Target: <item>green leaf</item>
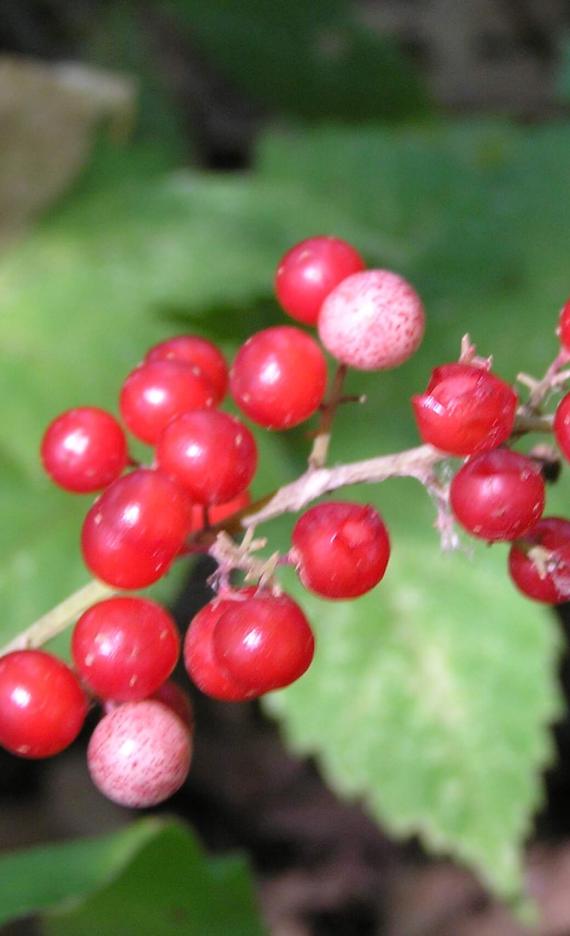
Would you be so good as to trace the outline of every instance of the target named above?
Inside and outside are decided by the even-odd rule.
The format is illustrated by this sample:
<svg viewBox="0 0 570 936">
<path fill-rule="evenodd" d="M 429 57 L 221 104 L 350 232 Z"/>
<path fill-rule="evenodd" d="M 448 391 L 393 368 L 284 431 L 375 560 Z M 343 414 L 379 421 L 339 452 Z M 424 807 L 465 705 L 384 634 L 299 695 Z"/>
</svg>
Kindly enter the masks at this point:
<svg viewBox="0 0 570 936">
<path fill-rule="evenodd" d="M 244 0 L 239 5 L 227 0 L 212 0 L 208 5 L 195 0 L 169 0 L 169 6 L 191 30 L 191 38 L 226 78 L 233 82 L 255 102 L 297 117 L 319 120 L 339 120 L 351 122 L 385 119 L 404 119 L 428 113 L 427 96 L 412 65 L 400 51 L 395 40 L 377 34 L 359 22 L 350 4 L 341 0 L 274 0 L 270 5 L 262 0 Z"/>
<path fill-rule="evenodd" d="M 317 653 L 311 669 L 295 686 L 266 698 L 266 709 L 281 719 L 289 742 L 301 754 L 317 756 L 327 779 L 342 794 L 362 800 L 367 809 L 391 832 L 400 835 L 419 834 L 428 848 L 453 854 L 471 866 L 502 896 L 513 900 L 521 895 L 520 849 L 529 831 L 529 821 L 542 796 L 537 771 L 550 761 L 553 751 L 546 729 L 558 710 L 558 698 L 551 679 L 557 647 L 555 633 L 525 600 L 511 594 L 502 569 L 489 556 L 477 555 L 477 564 L 464 555 L 442 556 L 435 541 L 398 530 L 388 574 L 381 585 L 367 596 L 353 602 L 322 602 L 291 582 L 291 589 L 304 607 L 317 633 Z"/>
<path fill-rule="evenodd" d="M 177 822 L 143 819 L 113 834 L 98 838 L 33 848 L 0 857 L 0 923 L 40 913 L 44 915 L 44 931 L 55 936 L 119 932 L 140 936 L 162 934 L 224 934 L 228 932 L 250 936 L 264 932 L 256 912 L 251 880 L 245 862 L 237 857 L 210 859 L 205 857 L 189 829 Z"/>
</svg>

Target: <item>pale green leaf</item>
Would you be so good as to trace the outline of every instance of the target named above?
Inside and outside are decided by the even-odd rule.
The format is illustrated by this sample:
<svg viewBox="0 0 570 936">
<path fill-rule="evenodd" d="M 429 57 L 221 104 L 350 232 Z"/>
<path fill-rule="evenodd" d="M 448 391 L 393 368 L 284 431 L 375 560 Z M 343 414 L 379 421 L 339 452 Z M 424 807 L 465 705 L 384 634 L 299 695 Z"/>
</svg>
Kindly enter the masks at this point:
<svg viewBox="0 0 570 936">
<path fill-rule="evenodd" d="M 520 850 L 530 830 L 530 819 L 542 796 L 538 770 L 551 761 L 552 747 L 547 730 L 558 709 L 558 697 L 551 678 L 557 651 L 556 631 L 506 583 L 503 569 L 488 555 L 477 555 L 476 562 L 463 555 L 441 555 L 435 541 L 398 530 L 388 574 L 379 587 L 358 601 L 328 602 L 316 599 L 291 582 L 292 593 L 299 599 L 316 630 L 317 650 L 312 668 L 296 685 L 266 698 L 266 709 L 279 717 L 293 749 L 317 757 L 325 776 L 340 793 L 358 799 L 390 832 L 406 836 L 419 834 L 427 847 L 454 855 L 475 869 L 503 898 L 518 899 L 522 890 Z"/>
</svg>

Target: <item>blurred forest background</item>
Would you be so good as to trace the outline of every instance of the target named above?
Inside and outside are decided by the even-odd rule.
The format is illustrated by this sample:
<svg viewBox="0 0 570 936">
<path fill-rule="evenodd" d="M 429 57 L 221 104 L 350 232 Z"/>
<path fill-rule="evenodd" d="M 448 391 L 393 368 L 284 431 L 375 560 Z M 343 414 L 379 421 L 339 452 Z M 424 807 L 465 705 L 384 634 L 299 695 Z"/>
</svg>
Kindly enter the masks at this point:
<svg viewBox="0 0 570 936">
<path fill-rule="evenodd" d="M 566 0 L 181 0 L 112 3 L 104 0 L 0 0 L 0 385 L 4 431 L 0 444 L 0 583 L 3 642 L 85 580 L 76 542 L 84 505 L 51 490 L 38 471 L 36 442 L 47 421 L 60 410 L 82 402 L 113 407 L 119 383 L 153 340 L 193 328 L 220 341 L 229 354 L 252 330 L 282 320 L 271 293 L 274 267 L 285 248 L 313 233 L 333 233 L 351 240 L 372 264 L 392 267 L 409 276 L 426 299 L 431 328 L 419 359 L 372 389 L 361 376 L 352 377 L 354 392 L 369 391 L 371 404 L 359 419 L 341 414 L 332 458 L 358 458 L 416 443 L 407 402 L 437 362 L 453 358 L 467 329 L 509 380 L 521 369 L 539 374 L 557 351 L 553 334 L 557 311 L 570 292 L 568 266 L 570 191 L 570 9 Z M 391 486 L 374 497 L 403 545 L 388 606 L 408 621 L 414 645 L 449 647 L 460 689 L 477 700 L 459 744 L 423 702 L 428 674 L 421 660 L 390 636 L 391 670 L 383 670 L 386 653 L 363 650 L 376 634 L 371 603 L 357 602 L 355 616 L 321 625 L 322 663 L 310 682 L 269 705 L 290 743 L 257 705 L 224 706 L 196 697 L 199 740 L 189 783 L 164 811 L 188 819 L 210 852 L 247 851 L 266 920 L 274 936 L 519 936 L 530 931 L 463 866 L 428 856 L 414 833 L 421 829 L 438 852 L 453 851 L 504 897 L 517 890 L 516 847 L 531 833 L 523 880 L 538 906 L 540 936 L 569 936 L 570 924 L 570 724 L 558 687 L 558 659 L 565 692 L 570 684 L 563 618 L 558 639 L 554 617 L 522 606 L 494 558 L 457 573 L 431 565 L 436 549 L 430 505 L 413 495 L 402 505 Z M 93 791 L 84 768 L 85 739 L 66 755 L 40 765 L 0 755 L 0 844 L 3 849 L 121 829 L 132 817 Z M 307 443 L 302 430 L 264 441 L 258 494 L 300 472 Z M 208 569 L 201 563 L 167 593 L 182 627 L 205 599 Z M 378 689 L 378 707 L 344 720 L 336 714 L 351 709 L 354 686 L 364 669 Z M 450 776 L 457 780 L 463 812 L 459 823 L 451 822 L 442 791 Z M 360 649 L 341 671 L 332 657 L 344 628 Z M 5 926 L 12 936 L 43 932 L 34 920 Z M 568 485 L 552 494 L 551 514 L 568 503 Z M 400 599 L 413 576 L 416 602 L 411 610 Z M 77 919 L 55 933 L 87 934 Z M 545 798 L 539 779 L 548 765 Z M 276 523 L 276 540 L 288 532 Z"/>
</svg>

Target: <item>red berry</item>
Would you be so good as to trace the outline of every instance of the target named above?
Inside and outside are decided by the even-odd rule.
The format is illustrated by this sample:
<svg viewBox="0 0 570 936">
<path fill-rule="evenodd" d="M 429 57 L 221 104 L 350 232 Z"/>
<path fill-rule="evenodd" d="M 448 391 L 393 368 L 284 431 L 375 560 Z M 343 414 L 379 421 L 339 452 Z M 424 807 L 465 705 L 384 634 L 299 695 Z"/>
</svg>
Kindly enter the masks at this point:
<svg viewBox="0 0 570 936">
<path fill-rule="evenodd" d="M 171 616 L 159 605 L 147 599 L 126 597 L 115 597 L 95 604 L 80 617 L 73 631 L 72 654 L 76 670 L 92 693 L 101 698 L 124 702 L 141 700 L 155 692 L 174 670 L 179 654 L 180 644 L 178 632 Z"/>
<path fill-rule="evenodd" d="M 141 440 L 150 444 L 155 444 L 170 421 L 185 412 L 210 407 L 215 403 L 215 395 L 212 386 L 199 368 L 173 360 L 165 360 L 142 364 L 130 373 L 123 385 L 120 398 L 120 407 L 123 418 L 132 433 Z"/>
<path fill-rule="evenodd" d="M 251 496 L 247 489 L 225 504 L 212 505 L 208 510 L 209 522 L 212 526 L 225 520 L 246 507 L 251 503 Z M 204 506 L 200 504 L 194 504 L 192 508 L 192 519 L 191 532 L 195 533 L 205 528 L 205 517 Z"/>
<path fill-rule="evenodd" d="M 191 525 L 191 503 L 185 491 L 175 482 L 160 472 L 148 469 L 139 469 L 115 481 L 95 502 L 86 516 L 82 532 L 82 549 L 85 562 L 95 576 L 115 587 L 129 589 L 140 588 L 152 584 L 165 574 L 183 545 Z"/>
<path fill-rule="evenodd" d="M 326 387 L 327 372 L 325 358 L 318 344 L 309 336 L 295 327 L 277 326 L 256 333 L 240 348 L 230 374 L 231 391 L 238 406 L 255 422 L 269 429 L 287 429 L 297 425 L 311 416 L 319 407 L 323 399 Z"/>
<path fill-rule="evenodd" d="M 460 363 L 451 363 L 439 367 L 434 370 L 425 393 L 411 398 L 420 435 L 423 441 L 451 454 L 460 455 L 470 455 L 495 448 L 508 439 L 513 428 L 518 400 L 516 394 L 508 384 L 484 368 Z"/>
<path fill-rule="evenodd" d="M 76 677 L 65 664 L 48 653 L 38 650 L 23 650 L 10 653 L 0 659 L 0 745 L 15 754 L 29 758 L 42 758 L 57 754 L 71 744 L 82 728 L 87 712 L 87 700 Z"/>
<path fill-rule="evenodd" d="M 257 694 L 263 693 L 286 686 L 299 678 L 311 664 L 314 653 L 314 638 L 308 622 L 302 610 L 289 596 L 258 592 L 255 596 L 241 601 L 234 601 L 221 616 L 214 628 L 212 640 L 215 657 L 233 679 Z"/>
<path fill-rule="evenodd" d="M 370 590 L 381 580 L 385 572 L 390 553 L 390 545 L 387 530 L 379 514 L 372 506 L 342 502 L 328 502 L 312 507 L 301 516 L 295 525 L 292 535 L 293 548 L 291 555 L 304 586 L 317 594 L 330 599 L 354 598 Z"/>
<path fill-rule="evenodd" d="M 320 339 L 330 354 L 342 363 L 361 370 L 383 370 L 393 368 L 403 363 L 418 349 L 424 335 L 425 317 L 423 306 L 419 296 L 407 281 L 395 273 L 384 270 L 369 270 L 351 275 L 332 291 L 322 305 L 318 323 Z"/>
<path fill-rule="evenodd" d="M 95 729 L 89 743 L 87 755 L 89 772 L 94 783 L 105 796 L 118 804 L 133 808 L 142 808 L 156 805 L 172 796 L 183 784 L 188 774 L 192 752 L 191 734 L 176 713 L 159 701 L 147 700 L 122 704 L 103 717 Z"/>
<path fill-rule="evenodd" d="M 556 410 L 554 418 L 553 428 L 556 441 L 564 457 L 570 461 L 570 392 L 561 399 Z"/>
<path fill-rule="evenodd" d="M 570 352 L 570 299 L 563 307 L 560 313 L 557 331 L 562 347 L 566 350 Z"/>
<path fill-rule="evenodd" d="M 523 535 L 538 521 L 543 512 L 545 500 L 545 487 L 539 465 L 519 453 L 504 449 L 482 453 L 469 459 L 453 478 L 450 489 L 450 501 L 455 516 L 465 529 L 474 536 L 489 541 L 510 541 Z"/>
<path fill-rule="evenodd" d="M 364 269 L 364 261 L 355 249 L 348 243 L 338 238 L 329 236 L 319 236 L 306 239 L 294 246 L 283 256 L 276 273 L 275 288 L 278 301 L 286 313 L 301 322 L 311 325 L 316 324 L 323 301 L 332 290 L 348 276 Z"/>
<path fill-rule="evenodd" d="M 158 465 L 185 488 L 195 502 L 211 504 L 223 504 L 244 491 L 254 476 L 257 465 L 257 447 L 251 431 L 239 420 L 225 413 L 212 410 L 203 410 L 185 414 L 172 421 L 164 431 L 157 446 L 156 456 Z"/>
<path fill-rule="evenodd" d="M 104 488 L 121 474 L 126 465 L 128 456 L 125 436 L 121 427 L 110 413 L 96 407 L 79 407 L 64 412 L 50 423 L 43 437 L 41 445 L 41 456 L 45 470 L 55 483 L 66 490 L 79 493 L 93 492 Z"/>
<path fill-rule="evenodd" d="M 566 601 L 570 598 L 570 521 L 555 517 L 548 517 L 540 520 L 530 531 L 526 533 L 522 542 L 513 544 L 509 554 L 509 571 L 512 579 L 519 590 L 528 597 L 537 601 L 552 604 L 556 604 Z M 534 546 L 542 547 L 549 555 L 544 568 L 527 553 Z"/>
<path fill-rule="evenodd" d="M 255 593 L 254 588 L 233 591 L 230 596 L 216 598 L 203 607 L 194 617 L 186 634 L 183 653 L 186 670 L 193 683 L 205 694 L 216 699 L 226 701 L 242 701 L 256 697 L 257 693 L 239 684 L 226 670 L 214 654 L 212 640 L 214 630 L 220 618 L 228 608 Z"/>
<path fill-rule="evenodd" d="M 228 384 L 228 366 L 222 353 L 216 345 L 206 339 L 192 335 L 181 335 L 164 341 L 152 347 L 145 356 L 145 363 L 167 360 L 172 360 L 191 365 L 197 366 L 210 383 L 215 396 L 215 402 L 219 403 L 225 396 Z"/>
<path fill-rule="evenodd" d="M 172 680 L 168 680 L 154 692 L 150 698 L 161 703 L 176 713 L 189 730 L 192 732 L 194 728 L 194 715 L 192 703 L 187 692 Z"/>
</svg>

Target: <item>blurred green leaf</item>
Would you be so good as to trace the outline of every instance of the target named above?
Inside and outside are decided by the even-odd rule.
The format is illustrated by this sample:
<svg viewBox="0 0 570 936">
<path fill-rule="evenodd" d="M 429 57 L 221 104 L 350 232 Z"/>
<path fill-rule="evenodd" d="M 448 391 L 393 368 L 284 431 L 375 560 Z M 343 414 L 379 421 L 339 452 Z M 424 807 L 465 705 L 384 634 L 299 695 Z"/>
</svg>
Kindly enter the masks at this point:
<svg viewBox="0 0 570 936">
<path fill-rule="evenodd" d="M 273 0 L 272 4 L 259 0 L 243 0 L 239 5 L 227 0 L 213 0 L 206 4 L 197 0 L 170 0 L 168 5 L 187 26 L 189 37 L 227 79 L 233 82 L 255 102 L 297 117 L 319 120 L 335 119 L 352 122 L 383 119 L 398 120 L 428 113 L 427 96 L 412 65 L 400 51 L 394 39 L 375 34 L 364 22 L 359 22 L 353 6 L 344 0 Z"/>
<path fill-rule="evenodd" d="M 205 857 L 189 829 L 178 823 L 143 819 L 112 835 L 48 846 L 37 847 L 0 857 L 0 923 L 31 915 L 44 914 L 43 931 L 54 936 L 120 933 L 124 936 L 154 936 L 158 933 L 196 936 L 235 933 L 241 936 L 254 936 L 264 931 L 256 912 L 252 884 L 245 862 L 238 857 L 210 859 Z"/>
</svg>

